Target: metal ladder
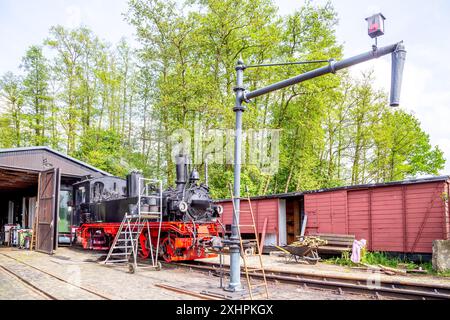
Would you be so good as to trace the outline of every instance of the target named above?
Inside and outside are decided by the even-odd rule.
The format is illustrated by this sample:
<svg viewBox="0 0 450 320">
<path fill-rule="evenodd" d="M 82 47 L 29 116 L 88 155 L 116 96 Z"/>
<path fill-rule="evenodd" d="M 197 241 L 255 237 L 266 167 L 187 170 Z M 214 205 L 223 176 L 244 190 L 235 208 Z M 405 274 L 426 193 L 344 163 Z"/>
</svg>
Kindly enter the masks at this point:
<svg viewBox="0 0 450 320">
<path fill-rule="evenodd" d="M 267 281 L 265 271 L 263 264 L 262 253 L 259 238 L 258 232 L 250 197 L 249 192 L 246 186 L 246 198 L 240 198 L 243 200 L 247 200 L 249 206 L 249 210 L 240 210 L 240 213 L 246 213 L 251 215 L 252 223 L 251 225 L 243 225 L 238 223 L 237 227 L 239 236 L 241 251 L 241 256 L 243 260 L 244 264 L 244 270 L 246 277 L 248 287 L 251 300 L 254 300 L 254 294 L 253 290 L 260 287 L 264 287 L 266 298 L 269 299 L 269 293 Z M 244 242 L 256 242 L 256 250 L 255 255 L 258 256 L 259 267 L 255 268 L 249 268 L 247 258 L 248 256 L 245 249 Z M 252 227 L 256 238 L 243 240 L 241 232 L 241 227 Z M 252 284 L 250 272 L 261 272 L 263 276 L 263 283 L 256 284 Z M 231 184 L 230 183 L 230 188 L 233 206 L 233 214 L 236 215 L 235 199 Z M 240 214 L 240 220 L 242 217 Z"/>
<path fill-rule="evenodd" d="M 106 259 L 103 264 L 110 264 L 129 263 L 129 269 L 130 273 L 134 273 L 138 268 L 153 268 L 157 270 L 161 270 L 161 264 L 158 260 L 159 252 L 159 246 L 162 223 L 162 181 L 139 178 L 137 212 L 134 214 L 125 214 L 115 238 Z M 139 247 L 139 238 L 144 229 L 147 229 L 151 260 L 151 265 L 139 266 L 137 262 Z M 144 210 L 142 204 L 142 199 L 152 199 L 159 200 L 159 211 Z M 149 222 L 159 222 L 157 235 L 156 250 L 153 249 L 151 232 Z M 149 195 L 150 186 L 158 185 L 158 195 Z M 132 256 L 132 262 L 129 261 Z"/>
</svg>

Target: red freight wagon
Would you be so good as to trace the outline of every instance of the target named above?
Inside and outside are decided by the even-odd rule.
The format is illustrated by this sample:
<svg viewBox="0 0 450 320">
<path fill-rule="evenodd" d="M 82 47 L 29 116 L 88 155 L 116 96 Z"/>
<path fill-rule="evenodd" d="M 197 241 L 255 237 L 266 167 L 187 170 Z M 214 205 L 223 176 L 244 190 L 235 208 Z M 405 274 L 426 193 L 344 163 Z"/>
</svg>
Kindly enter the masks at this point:
<svg viewBox="0 0 450 320">
<path fill-rule="evenodd" d="M 379 185 L 350 187 L 345 190 L 323 191 L 304 195 L 305 211 L 311 221 L 307 226 L 307 233 L 319 233 L 350 234 L 355 235 L 357 239 L 367 239 L 369 250 L 374 251 L 412 253 L 432 253 L 432 244 L 433 240 L 449 238 L 449 218 L 448 205 L 449 183 L 448 177 L 437 178 Z"/>
<path fill-rule="evenodd" d="M 432 240 L 450 239 L 450 222 L 448 205 L 450 177 L 446 176 L 381 184 L 355 186 L 307 192 L 276 195 L 264 197 L 256 197 L 252 199 L 253 208 L 258 221 L 258 231 L 263 234 L 262 226 L 266 218 L 270 223 L 265 233 L 273 235 L 266 237 L 266 245 L 283 245 L 293 242 L 300 233 L 301 225 L 305 215 L 308 217 L 307 221 L 306 234 L 318 233 L 355 235 L 357 239 L 367 239 L 369 250 L 376 251 L 406 253 L 432 253 Z M 224 208 L 223 222 L 231 225 L 232 211 L 231 201 L 222 201 Z M 246 210 L 247 203 L 243 202 L 241 210 Z M 244 219 L 241 224 L 248 224 Z"/>
<path fill-rule="evenodd" d="M 279 220 L 280 204 L 278 198 L 266 198 L 260 197 L 251 201 L 252 205 L 252 209 L 254 214 L 258 232 L 260 235 L 265 234 L 265 244 L 272 245 L 276 245 L 280 242 L 278 241 L 279 229 Z M 233 217 L 233 206 L 231 200 L 218 201 L 223 207 L 223 213 L 221 219 L 227 230 L 231 230 L 231 226 Z M 251 215 L 249 212 L 249 205 L 247 200 L 241 200 L 241 214 L 240 225 L 252 225 Z M 249 227 L 241 227 L 241 234 L 247 234 L 249 237 L 254 238 L 253 228 Z"/>
</svg>

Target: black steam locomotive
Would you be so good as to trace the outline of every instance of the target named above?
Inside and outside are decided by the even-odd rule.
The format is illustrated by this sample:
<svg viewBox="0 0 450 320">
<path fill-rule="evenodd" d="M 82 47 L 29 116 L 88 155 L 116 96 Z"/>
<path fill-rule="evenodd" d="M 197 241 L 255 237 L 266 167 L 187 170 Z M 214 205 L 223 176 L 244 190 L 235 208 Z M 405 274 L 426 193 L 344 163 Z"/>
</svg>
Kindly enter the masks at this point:
<svg viewBox="0 0 450 320">
<path fill-rule="evenodd" d="M 205 250 L 208 245 L 223 229 L 218 219 L 222 213 L 222 207 L 214 204 L 211 198 L 208 186 L 199 182 L 200 178 L 197 170 L 188 170 L 188 156 L 181 155 L 176 158 L 176 188 L 170 187 L 161 192 L 159 185 L 145 182 L 140 173 L 134 172 L 128 175 L 126 180 L 114 177 L 102 177 L 83 181 L 74 185 L 75 211 L 75 223 L 80 226 L 77 230 L 77 240 L 85 249 L 102 250 L 109 249 L 126 213 L 134 215 L 142 212 L 162 212 L 161 243 L 152 246 L 160 245 L 162 254 L 166 261 L 176 261 L 191 260 L 211 256 Z M 141 256 L 148 257 L 149 252 L 145 249 L 149 239 L 157 239 L 156 233 L 159 229 L 159 223 L 149 222 L 151 237 L 145 233 L 148 229 L 144 230 L 139 239 L 141 246 Z M 141 202 L 138 206 L 139 198 Z"/>
<path fill-rule="evenodd" d="M 121 222 L 126 213 L 137 214 L 137 204 L 139 197 L 139 191 L 145 188 L 142 174 L 135 171 L 128 175 L 126 180 L 114 177 L 102 177 L 83 181 L 74 185 L 75 203 L 76 216 L 79 224 L 98 222 Z M 177 158 L 176 169 L 176 188 L 170 187 L 162 192 L 162 205 L 159 200 L 160 191 L 156 185 L 150 186 L 150 197 L 141 197 L 141 207 L 148 208 L 151 212 L 159 211 L 159 207 L 162 206 L 163 221 L 187 221 L 203 222 L 214 221 L 222 214 L 222 207 L 214 204 L 210 196 L 208 186 L 199 182 L 200 178 L 198 171 L 193 169 L 188 176 L 188 157 L 180 154 Z"/>
</svg>

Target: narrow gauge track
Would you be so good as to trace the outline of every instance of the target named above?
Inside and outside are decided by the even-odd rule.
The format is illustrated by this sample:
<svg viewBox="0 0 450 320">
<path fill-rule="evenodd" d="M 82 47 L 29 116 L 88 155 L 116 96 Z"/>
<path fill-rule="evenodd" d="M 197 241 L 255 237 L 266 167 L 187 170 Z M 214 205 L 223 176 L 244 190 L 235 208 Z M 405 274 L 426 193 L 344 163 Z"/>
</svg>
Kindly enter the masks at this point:
<svg viewBox="0 0 450 320">
<path fill-rule="evenodd" d="M 3 256 L 38 271 L 47 275 L 57 280 L 78 288 L 89 293 L 99 297 L 105 300 L 111 300 L 111 298 L 105 296 L 99 293 L 89 289 L 72 283 L 67 281 L 66 280 L 48 272 L 26 263 L 8 255 L 3 253 L 0 253 Z M 26 286 L 44 296 L 48 299 L 53 300 L 59 300 L 54 296 L 31 283 L 13 271 L 9 268 L 0 265 L 0 268 L 7 272 L 9 274 L 17 279 L 21 282 Z"/>
<path fill-rule="evenodd" d="M 16 280 L 20 282 L 23 286 L 27 288 L 31 291 L 41 296 L 46 300 L 57 300 L 57 298 L 48 293 L 43 290 L 42 290 L 28 281 L 24 279 L 12 271 L 8 268 L 4 266 L 0 265 L 0 269 L 2 270 L 11 277 Z"/>
<path fill-rule="evenodd" d="M 353 279 L 346 277 L 316 275 L 296 273 L 282 271 L 266 270 L 266 278 L 268 281 L 288 283 L 307 288 L 325 289 L 332 290 L 340 295 L 348 293 L 353 294 L 362 294 L 372 296 L 377 299 L 389 298 L 394 299 L 419 300 L 450 300 L 450 287 L 442 285 L 417 284 L 401 283 L 397 281 L 383 282 L 368 284 L 367 280 L 359 279 Z M 220 264 L 203 263 L 198 261 L 191 263 L 177 263 L 176 266 L 220 275 Z M 253 278 L 262 279 L 262 272 L 250 271 L 249 275 Z M 224 265 L 224 274 L 229 275 L 229 268 Z M 245 272 L 241 271 L 242 275 Z"/>
</svg>

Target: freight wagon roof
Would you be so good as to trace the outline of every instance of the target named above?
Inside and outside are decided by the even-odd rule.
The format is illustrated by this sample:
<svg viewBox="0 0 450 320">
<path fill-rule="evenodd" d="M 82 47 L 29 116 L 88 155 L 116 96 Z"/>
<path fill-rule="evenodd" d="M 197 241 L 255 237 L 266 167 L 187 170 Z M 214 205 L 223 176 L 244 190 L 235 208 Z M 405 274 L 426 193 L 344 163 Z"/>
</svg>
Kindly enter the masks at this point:
<svg viewBox="0 0 450 320">
<path fill-rule="evenodd" d="M 340 187 L 323 189 L 315 190 L 311 191 L 297 192 L 277 194 L 263 196 L 259 196 L 251 197 L 251 200 L 255 200 L 274 199 L 276 198 L 281 199 L 286 199 L 293 198 L 301 196 L 308 194 L 323 193 L 328 192 L 350 190 L 355 190 L 395 186 L 407 185 L 428 183 L 433 182 L 444 182 L 450 180 L 450 176 L 445 176 L 429 177 L 423 178 L 398 181 L 385 183 L 371 184 L 357 185 Z M 228 202 L 232 199 L 222 199 L 220 200 L 216 200 L 216 202 Z"/>
<path fill-rule="evenodd" d="M 111 176 L 111 174 L 86 163 L 45 146 L 38 146 L 36 147 L 27 147 L 7 149 L 0 149 L 0 165 L 3 167 L 8 167 L 25 170 L 36 171 L 40 171 L 51 168 L 44 168 L 47 164 L 42 162 L 42 156 L 40 153 L 44 153 L 51 154 L 55 157 L 60 158 L 58 166 L 63 166 L 62 171 L 63 176 L 66 170 L 71 175 L 83 176 L 90 173 L 99 173 L 105 176 Z M 24 158 L 19 161 L 19 157 Z M 1 159 L 5 159 L 2 163 Z M 16 164 L 20 162 L 20 166 Z"/>
</svg>

